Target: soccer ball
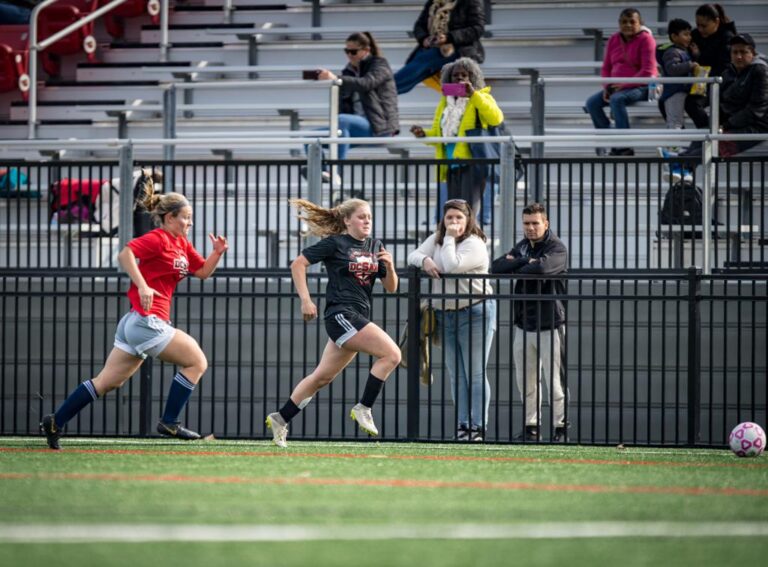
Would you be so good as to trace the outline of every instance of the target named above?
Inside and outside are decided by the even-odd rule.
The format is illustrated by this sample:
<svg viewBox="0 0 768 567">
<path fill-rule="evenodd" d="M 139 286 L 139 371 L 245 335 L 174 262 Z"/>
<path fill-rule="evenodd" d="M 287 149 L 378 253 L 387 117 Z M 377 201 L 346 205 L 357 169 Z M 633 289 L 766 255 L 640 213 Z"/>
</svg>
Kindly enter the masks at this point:
<svg viewBox="0 0 768 567">
<path fill-rule="evenodd" d="M 750 422 L 744 422 L 737 425 L 732 431 L 729 436 L 729 444 L 732 451 L 739 457 L 755 457 L 760 455 L 764 450 L 766 443 L 766 435 L 764 431 L 758 424 Z"/>
</svg>

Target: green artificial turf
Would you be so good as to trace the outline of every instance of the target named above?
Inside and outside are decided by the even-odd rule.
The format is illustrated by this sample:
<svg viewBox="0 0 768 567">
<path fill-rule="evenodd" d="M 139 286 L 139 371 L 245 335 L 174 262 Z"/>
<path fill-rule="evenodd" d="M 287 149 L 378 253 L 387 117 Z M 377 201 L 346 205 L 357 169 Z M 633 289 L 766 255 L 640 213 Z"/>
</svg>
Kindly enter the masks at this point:
<svg viewBox="0 0 768 567">
<path fill-rule="evenodd" d="M 682 525 L 743 522 L 768 527 L 768 458 L 740 459 L 725 451 L 660 449 L 409 444 L 291 442 L 286 451 L 262 442 L 212 442 L 184 443 L 170 441 L 62 439 L 63 452 L 46 451 L 41 439 L 0 438 L 0 524 L 29 526 L 31 530 L 48 525 L 152 525 L 305 526 L 343 530 L 351 526 L 375 532 L 390 526 L 462 526 L 487 527 L 559 522 L 578 527 L 587 522 L 678 522 Z M 337 565 L 363 563 L 367 565 L 594 565 L 596 561 L 629 565 L 672 564 L 695 565 L 745 564 L 763 560 L 768 549 L 768 537 L 565 537 L 554 539 L 403 539 L 338 541 L 196 542 L 0 543 L 0 565 L 147 565 L 168 563 L 190 565 Z"/>
</svg>

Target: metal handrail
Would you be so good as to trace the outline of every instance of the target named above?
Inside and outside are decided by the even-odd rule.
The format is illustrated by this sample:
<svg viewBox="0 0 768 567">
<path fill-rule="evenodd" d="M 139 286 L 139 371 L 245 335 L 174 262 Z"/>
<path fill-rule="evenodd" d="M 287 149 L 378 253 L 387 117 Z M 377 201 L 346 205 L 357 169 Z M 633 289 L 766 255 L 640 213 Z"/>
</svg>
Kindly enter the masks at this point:
<svg viewBox="0 0 768 567">
<path fill-rule="evenodd" d="M 37 107 L 37 62 L 38 54 L 57 41 L 94 20 L 111 11 L 128 0 L 115 0 L 91 13 L 80 20 L 72 24 L 43 41 L 38 43 L 37 37 L 38 29 L 38 17 L 41 10 L 57 2 L 59 0 L 45 0 L 33 8 L 30 17 L 30 31 L 29 40 L 30 62 L 29 68 L 30 82 L 30 87 L 28 109 L 28 134 L 30 139 L 34 139 L 36 135 Z M 163 0 L 163 4 L 167 4 L 168 0 Z"/>
<path fill-rule="evenodd" d="M 722 83 L 722 77 L 717 76 L 711 77 L 668 77 L 664 76 L 652 77 L 609 77 L 585 76 L 575 77 L 571 76 L 569 77 L 540 77 L 537 81 L 541 84 L 551 83 L 562 84 L 570 83 L 593 84 L 600 84 L 608 82 L 613 83 L 626 83 L 649 84 L 653 83 L 666 84 L 714 83 L 718 84 Z"/>
<path fill-rule="evenodd" d="M 634 134 L 585 134 L 563 135 L 522 135 L 483 137 L 484 141 L 504 143 L 512 142 L 519 146 L 537 142 L 552 142 L 603 145 L 612 141 L 632 141 L 641 144 L 658 146 L 660 142 L 723 141 L 768 141 L 768 134 L 725 134 L 698 133 L 694 131 L 670 131 L 666 134 L 653 133 L 644 141 L 637 130 Z M 106 138 L 82 140 L 78 139 L 53 139 L 43 140 L 33 139 L 3 140 L 0 144 L 0 151 L 5 147 L 31 149 L 104 149 L 105 147 L 118 149 L 126 145 L 137 147 L 150 147 L 172 145 L 189 147 L 209 145 L 212 139 L 203 135 L 196 138 Z M 314 143 L 331 144 L 352 143 L 369 146 L 407 145 L 418 146 L 431 143 L 477 142 L 476 136 L 417 138 L 408 136 L 392 137 L 345 138 L 341 137 L 332 138 L 324 136 L 292 136 L 286 132 L 285 137 L 274 136 L 246 138 L 234 136 L 230 138 L 216 138 L 217 145 L 231 142 L 242 147 L 275 144 L 310 144 Z"/>
</svg>

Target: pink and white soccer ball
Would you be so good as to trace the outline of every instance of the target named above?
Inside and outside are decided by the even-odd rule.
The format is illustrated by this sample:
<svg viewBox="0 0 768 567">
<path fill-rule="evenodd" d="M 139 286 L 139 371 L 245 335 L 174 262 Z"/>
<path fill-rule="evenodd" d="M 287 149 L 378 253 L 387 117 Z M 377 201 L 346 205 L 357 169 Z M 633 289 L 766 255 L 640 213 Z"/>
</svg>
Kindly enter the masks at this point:
<svg viewBox="0 0 768 567">
<path fill-rule="evenodd" d="M 760 455 L 763 451 L 766 445 L 766 435 L 764 431 L 758 424 L 750 422 L 744 422 L 737 425 L 732 431 L 729 436 L 729 443 L 730 447 L 735 454 L 740 457 L 755 457 Z"/>
</svg>

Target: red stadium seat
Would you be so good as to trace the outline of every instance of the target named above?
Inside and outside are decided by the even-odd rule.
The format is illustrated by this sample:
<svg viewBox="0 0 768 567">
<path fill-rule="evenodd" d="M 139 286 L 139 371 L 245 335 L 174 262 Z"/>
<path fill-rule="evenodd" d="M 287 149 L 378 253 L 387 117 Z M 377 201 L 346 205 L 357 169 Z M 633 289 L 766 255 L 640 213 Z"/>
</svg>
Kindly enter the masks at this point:
<svg viewBox="0 0 768 567">
<path fill-rule="evenodd" d="M 38 26 L 38 40 L 42 41 L 81 19 L 95 10 L 98 4 L 98 0 L 59 0 L 61 1 L 42 10 L 39 15 Z M 57 55 L 68 55 L 82 52 L 86 53 L 90 61 L 94 61 L 97 44 L 93 34 L 94 22 L 90 22 L 56 42 L 43 51 L 41 55 L 43 68 L 49 75 L 58 76 L 60 71 L 60 67 Z"/>
<path fill-rule="evenodd" d="M 28 73 L 28 53 L 29 29 L 27 25 L 5 25 L 0 27 L 0 92 L 10 92 L 18 89 L 26 101 L 31 82 Z"/>
<path fill-rule="evenodd" d="M 122 38 L 125 32 L 124 25 L 124 18 L 141 16 L 146 14 L 150 15 L 154 24 L 159 23 L 160 5 L 160 0 L 128 0 L 110 12 L 104 15 L 105 26 L 109 34 L 116 38 Z M 111 0 L 97 0 L 100 7 L 108 4 Z"/>
</svg>

